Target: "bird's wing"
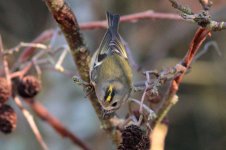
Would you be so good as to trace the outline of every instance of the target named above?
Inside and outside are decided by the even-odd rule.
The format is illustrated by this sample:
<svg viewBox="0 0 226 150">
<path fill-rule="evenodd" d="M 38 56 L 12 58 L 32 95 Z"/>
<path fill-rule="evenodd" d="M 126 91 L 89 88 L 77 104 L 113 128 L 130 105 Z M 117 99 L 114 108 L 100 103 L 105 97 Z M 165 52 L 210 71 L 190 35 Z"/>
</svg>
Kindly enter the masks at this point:
<svg viewBox="0 0 226 150">
<path fill-rule="evenodd" d="M 94 66 L 97 66 L 101 64 L 106 57 L 115 53 L 127 59 L 128 58 L 127 55 L 125 48 L 121 39 L 118 33 L 118 29 L 120 16 L 119 15 L 115 15 L 108 12 L 107 13 L 108 25 L 108 29 L 101 43 L 97 53 L 95 61 Z"/>
</svg>

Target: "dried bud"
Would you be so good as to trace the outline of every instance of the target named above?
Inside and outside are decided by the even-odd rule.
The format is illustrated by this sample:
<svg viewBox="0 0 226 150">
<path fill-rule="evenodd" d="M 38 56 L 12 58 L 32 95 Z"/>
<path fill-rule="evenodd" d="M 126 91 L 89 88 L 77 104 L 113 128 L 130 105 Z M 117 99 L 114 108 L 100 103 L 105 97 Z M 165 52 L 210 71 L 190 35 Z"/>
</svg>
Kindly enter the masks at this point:
<svg viewBox="0 0 226 150">
<path fill-rule="evenodd" d="M 10 86 L 8 84 L 6 79 L 1 77 L 0 78 L 0 105 L 5 103 L 9 98 L 11 93 L 10 88 Z"/>
<path fill-rule="evenodd" d="M 26 76 L 20 80 L 17 86 L 17 90 L 19 95 L 24 98 L 32 98 L 38 94 L 41 89 L 41 85 L 39 80 L 36 77 L 32 76 Z"/>
<path fill-rule="evenodd" d="M 144 135 L 143 131 L 137 126 L 133 125 L 126 127 L 122 132 L 122 142 L 118 148 L 118 150 L 148 150 L 150 146 L 150 142 L 148 137 Z"/>
<path fill-rule="evenodd" d="M 149 104 L 159 104 L 160 100 L 161 102 L 162 96 L 161 95 L 153 96 L 148 95 L 148 97 L 147 101 L 151 103 Z"/>
<path fill-rule="evenodd" d="M 16 128 L 17 118 L 16 114 L 12 107 L 11 107 L 8 105 L 2 105 L 0 108 L 0 131 L 1 131 L 6 134 L 10 133 Z"/>
</svg>

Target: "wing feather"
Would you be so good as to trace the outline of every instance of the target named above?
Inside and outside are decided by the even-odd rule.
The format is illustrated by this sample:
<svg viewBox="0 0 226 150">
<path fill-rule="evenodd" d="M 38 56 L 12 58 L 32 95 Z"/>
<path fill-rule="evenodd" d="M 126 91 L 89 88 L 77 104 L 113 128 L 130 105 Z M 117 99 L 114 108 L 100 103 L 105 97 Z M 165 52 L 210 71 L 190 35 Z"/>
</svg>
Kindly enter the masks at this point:
<svg viewBox="0 0 226 150">
<path fill-rule="evenodd" d="M 126 51 L 122 41 L 118 32 L 118 29 L 120 17 L 119 15 L 115 15 L 108 12 L 107 11 L 108 27 L 107 32 L 106 32 L 102 41 L 98 49 L 97 56 L 96 54 L 96 59 L 94 64 L 94 68 L 95 67 L 101 64 L 106 57 L 115 53 L 125 58 L 126 59 L 128 59 Z"/>
</svg>

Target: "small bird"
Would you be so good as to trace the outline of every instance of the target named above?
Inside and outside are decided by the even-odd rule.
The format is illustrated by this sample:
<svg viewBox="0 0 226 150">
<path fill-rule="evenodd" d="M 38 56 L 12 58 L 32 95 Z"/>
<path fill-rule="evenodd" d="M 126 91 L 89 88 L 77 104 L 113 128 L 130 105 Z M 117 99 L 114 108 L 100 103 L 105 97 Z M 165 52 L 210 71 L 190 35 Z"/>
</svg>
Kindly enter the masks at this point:
<svg viewBox="0 0 226 150">
<path fill-rule="evenodd" d="M 113 112 L 119 109 L 122 104 L 128 99 L 132 90 L 132 70 L 128 60 L 127 52 L 123 43 L 121 37 L 118 32 L 118 28 L 119 24 L 120 16 L 107 12 L 108 28 L 97 51 L 93 55 L 90 66 L 90 79 L 93 86 L 99 102 L 105 111 L 109 112 Z"/>
</svg>

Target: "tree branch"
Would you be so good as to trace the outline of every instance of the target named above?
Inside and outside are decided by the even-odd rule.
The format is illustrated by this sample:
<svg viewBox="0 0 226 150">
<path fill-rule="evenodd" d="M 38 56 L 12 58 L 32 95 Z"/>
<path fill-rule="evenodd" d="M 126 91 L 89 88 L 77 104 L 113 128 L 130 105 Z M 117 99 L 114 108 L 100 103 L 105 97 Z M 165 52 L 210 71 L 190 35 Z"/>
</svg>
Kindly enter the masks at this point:
<svg viewBox="0 0 226 150">
<path fill-rule="evenodd" d="M 45 121 L 50 125 L 63 137 L 68 137 L 71 141 L 79 146 L 85 150 L 89 150 L 89 149 L 86 144 L 77 137 L 62 125 L 60 121 L 49 113 L 42 105 L 35 100 L 31 99 L 26 99 L 25 101 L 33 110 L 43 121 Z"/>
<path fill-rule="evenodd" d="M 56 21 L 61 29 L 67 41 L 74 59 L 74 61 L 77 67 L 79 74 L 84 81 L 89 83 L 90 82 L 89 77 L 89 65 L 91 58 L 90 54 L 83 41 L 83 39 L 81 35 L 79 26 L 75 16 L 70 8 L 66 3 L 64 0 L 45 0 L 45 2 L 53 16 Z M 87 93 L 88 97 L 92 104 L 100 121 L 101 121 L 102 126 L 109 135 L 111 135 L 112 139 L 114 139 L 117 137 L 116 133 L 115 128 L 110 119 L 103 119 L 103 113 L 101 105 L 99 104 L 96 96 L 94 92 L 90 93 Z"/>
<path fill-rule="evenodd" d="M 200 3 L 205 11 L 208 11 L 211 7 L 213 3 L 212 1 L 208 0 L 199 0 Z"/>
<path fill-rule="evenodd" d="M 208 10 L 209 10 L 212 4 L 213 3 L 208 0 L 199 0 L 201 4 L 202 5 L 204 10 L 199 13 L 193 13 L 191 9 L 188 7 L 186 7 L 179 3 L 175 0 L 169 0 L 174 8 L 180 11 L 181 15 L 184 19 L 186 21 L 190 22 L 197 23 L 200 27 L 205 28 L 212 31 L 218 31 L 225 30 L 226 28 L 226 22 L 222 21 L 223 22 L 214 21 L 209 14 Z"/>
<path fill-rule="evenodd" d="M 50 30 L 46 30 L 40 34 L 37 38 L 32 41 L 31 43 L 42 43 L 51 39 L 53 35 L 54 31 L 53 29 L 48 29 Z M 26 47 L 20 55 L 17 61 L 19 63 L 25 62 L 26 60 L 30 58 L 31 54 L 32 56 L 36 48 L 34 47 L 27 47 L 27 49 Z"/>
<path fill-rule="evenodd" d="M 10 88 L 10 92 L 12 88 L 11 89 L 12 82 L 11 84 L 10 74 L 8 62 L 7 57 L 8 56 L 4 55 L 4 48 L 2 38 L 0 34 L 0 57 L 2 57 L 2 62 L 4 70 L 5 75 L 9 86 Z"/>
<path fill-rule="evenodd" d="M 164 123 L 159 123 L 161 124 L 157 124 L 155 128 L 153 129 L 152 134 L 151 132 L 149 139 L 150 137 L 151 145 L 150 150 L 164 150 L 165 148 L 165 139 L 168 132 L 168 125 Z"/>
<path fill-rule="evenodd" d="M 24 116 L 29 124 L 33 132 L 34 133 L 37 140 L 41 146 L 42 146 L 43 150 L 48 150 L 48 148 L 45 142 L 44 141 L 42 136 L 36 124 L 32 115 L 24 108 L 22 103 L 19 98 L 19 97 L 16 96 L 14 99 L 15 102 L 22 112 Z"/>
<path fill-rule="evenodd" d="M 157 19 L 172 20 L 183 20 L 183 19 L 180 15 L 171 13 L 163 13 L 151 11 L 152 10 L 147 10 L 147 11 L 135 13 L 127 15 L 125 15 L 120 17 L 120 22 L 124 23 L 125 22 L 135 23 L 136 22 L 139 20 L 149 19 L 153 20 Z M 107 28 L 107 20 L 102 20 L 104 21 L 97 21 L 85 23 L 82 23 L 79 25 L 82 30 L 89 30 L 101 28 Z"/>
<path fill-rule="evenodd" d="M 191 64 L 194 58 L 202 43 L 203 43 L 210 32 L 209 30 L 201 28 L 199 28 L 195 34 L 193 39 L 190 44 L 189 49 L 187 53 L 183 59 L 179 64 L 185 67 L 185 69 L 183 73 L 182 73 L 174 79 L 172 80 L 170 88 L 167 94 L 167 97 L 162 106 L 157 114 L 157 117 L 155 121 L 155 127 L 156 125 L 156 124 L 161 122 L 166 115 L 167 115 L 166 110 L 169 111 L 168 108 L 171 108 L 172 104 L 174 104 L 174 98 L 179 88 L 179 86 L 185 74 L 190 67 Z"/>
</svg>

